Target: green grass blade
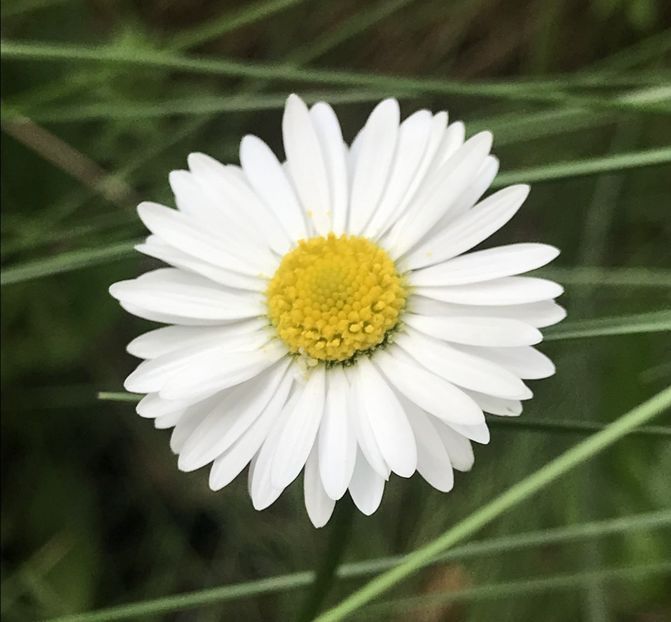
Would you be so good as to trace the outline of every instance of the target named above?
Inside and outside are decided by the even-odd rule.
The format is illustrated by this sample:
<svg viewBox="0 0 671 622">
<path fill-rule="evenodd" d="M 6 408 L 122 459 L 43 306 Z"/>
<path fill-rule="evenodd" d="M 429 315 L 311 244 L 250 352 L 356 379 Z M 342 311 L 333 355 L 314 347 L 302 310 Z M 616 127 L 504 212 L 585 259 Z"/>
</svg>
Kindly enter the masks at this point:
<svg viewBox="0 0 671 622">
<path fill-rule="evenodd" d="M 599 318 L 569 322 L 547 329 L 544 339 L 548 341 L 618 335 L 623 335 L 671 331 L 671 311 L 660 311 L 608 318 Z"/>
<path fill-rule="evenodd" d="M 458 602 L 502 599 L 559 590 L 571 590 L 583 586 L 586 582 L 596 580 L 608 582 L 618 582 L 638 580 L 654 576 L 661 576 L 671 573 L 671 560 L 663 562 L 562 574 L 541 578 L 534 577 L 513 581 L 494 584 L 489 584 L 447 592 L 429 593 L 419 596 L 395 599 L 376 605 L 367 607 L 360 613 L 366 617 L 388 614 L 392 612 L 396 615 L 401 611 L 407 611 L 420 608 L 424 610 L 453 602 Z"/>
<path fill-rule="evenodd" d="M 671 147 L 661 147 L 661 148 L 637 151 L 601 157 L 555 163 L 541 166 L 515 170 L 503 173 L 497 176 L 491 187 L 496 188 L 516 183 L 527 183 L 551 181 L 555 180 L 596 174 L 664 164 L 671 162 Z"/>
<path fill-rule="evenodd" d="M 535 111 L 522 114 L 517 111 L 470 122 L 468 130 L 475 131 L 488 129 L 494 132 L 497 146 L 517 143 L 584 129 L 591 129 L 609 124 L 618 119 L 616 111 L 604 110 L 597 112 L 584 107 L 563 107 L 550 110 Z M 618 98 L 625 104 L 643 103 L 657 104 L 665 102 L 671 97 L 671 89 L 667 86 L 656 86 L 630 92 Z"/>
<path fill-rule="evenodd" d="M 211 115 L 217 113 L 247 112 L 269 110 L 278 110 L 284 107 L 286 100 L 286 94 L 239 94 L 230 96 L 201 96 L 194 98 L 176 98 L 164 102 L 120 104 L 112 108 L 105 103 L 82 104 L 76 108 L 68 107 L 54 107 L 42 112 L 37 111 L 31 114 L 31 119 L 42 122 L 71 122 L 75 121 L 145 119 L 181 115 L 187 116 L 202 115 Z M 335 105 L 376 101 L 387 96 L 390 92 L 357 90 L 353 91 L 327 92 L 308 92 L 301 95 L 307 104 L 323 100 Z M 4 112 L 5 121 L 19 115 L 10 109 Z"/>
<path fill-rule="evenodd" d="M 0 285 L 5 286 L 66 272 L 107 263 L 132 256 L 134 245 L 140 241 L 129 242 L 125 241 L 98 248 L 84 249 L 67 252 L 51 257 L 31 261 L 4 269 L 0 276 Z"/>
<path fill-rule="evenodd" d="M 527 417 L 517 418 L 487 416 L 487 423 L 492 428 L 513 431 L 522 431 L 537 432 L 545 434 L 552 433 L 561 433 L 587 435 L 605 429 L 608 424 L 587 421 L 535 419 Z M 632 431 L 630 436 L 639 436 L 666 439 L 671 439 L 671 426 L 643 426 Z"/>
<path fill-rule="evenodd" d="M 0 15 L 4 18 L 12 17 L 26 13 L 70 2 L 72 0 L 26 0 L 23 2 L 16 2 L 8 6 L 4 2 L 0 11 Z"/>
<path fill-rule="evenodd" d="M 358 11 L 332 32 L 326 33 L 317 40 L 298 48 L 293 49 L 287 56 L 288 64 L 305 65 L 335 48 L 342 43 L 365 31 L 416 0 L 384 0 L 371 8 L 366 4 L 362 5 L 360 10 Z"/>
<path fill-rule="evenodd" d="M 538 271 L 537 275 L 556 280 L 563 284 L 573 286 L 635 288 L 647 287 L 654 288 L 671 288 L 671 270 L 641 267 L 609 268 L 585 266 L 583 267 L 558 267 L 544 268 Z"/>
<path fill-rule="evenodd" d="M 139 402 L 142 397 L 142 395 L 124 392 L 97 392 L 97 399 L 104 401 L 126 402 L 130 402 L 135 403 Z"/>
<path fill-rule="evenodd" d="M 517 551 L 536 547 L 563 544 L 627 533 L 651 530 L 671 526 L 671 510 L 660 511 L 535 531 L 473 542 L 457 547 L 430 561 L 428 565 Z M 315 577 L 314 571 L 306 571 L 258 580 L 118 606 L 102 610 L 76 614 L 50 620 L 49 622 L 96 622 L 129 619 L 164 612 L 171 612 L 263 594 L 296 589 L 310 585 Z M 338 567 L 337 576 L 342 579 L 352 579 L 369 575 L 394 567 L 403 561 L 404 557 L 399 555 L 345 564 Z"/>
<path fill-rule="evenodd" d="M 659 112 L 669 112 L 669 105 L 653 104 L 637 101 L 631 102 L 621 97 L 603 98 L 568 95 L 562 91 L 549 89 L 538 89 L 526 83 L 468 83 L 450 80 L 360 73 L 340 70 L 304 69 L 284 64 L 246 63 L 228 59 L 187 56 L 165 51 L 145 51 L 138 55 L 137 50 L 116 46 L 99 46 L 91 47 L 22 41 L 3 41 L 1 51 L 3 58 L 19 60 L 103 62 L 134 66 L 172 69 L 207 74 L 223 75 L 272 81 L 287 80 L 305 83 L 365 87 L 398 92 L 402 90 L 414 92 L 500 98 L 516 101 L 529 101 L 587 106 L 598 109 L 618 109 Z"/>
<path fill-rule="evenodd" d="M 177 50 L 188 49 L 202 44 L 242 27 L 261 20 L 301 3 L 306 0 L 265 0 L 242 8 L 232 13 L 227 13 L 188 30 L 184 30 L 170 40 L 170 47 Z"/>
<path fill-rule="evenodd" d="M 476 532 L 504 513 L 543 490 L 566 473 L 586 462 L 638 427 L 642 426 L 671 406 L 671 388 L 667 388 L 620 417 L 605 429 L 587 438 L 548 463 L 449 529 L 437 538 L 406 556 L 404 561 L 394 568 L 380 575 L 349 596 L 336 606 L 315 619 L 320 622 L 331 622 L 344 619 L 381 594 L 385 592 L 414 573 L 435 557 Z"/>
</svg>

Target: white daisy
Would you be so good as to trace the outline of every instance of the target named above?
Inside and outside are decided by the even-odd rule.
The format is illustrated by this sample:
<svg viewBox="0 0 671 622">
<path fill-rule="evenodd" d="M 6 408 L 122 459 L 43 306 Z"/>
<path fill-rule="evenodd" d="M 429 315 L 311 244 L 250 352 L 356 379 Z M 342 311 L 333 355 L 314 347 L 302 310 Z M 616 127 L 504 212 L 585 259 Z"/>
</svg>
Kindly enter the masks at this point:
<svg viewBox="0 0 671 622">
<path fill-rule="evenodd" d="M 314 526 L 326 525 L 336 503 L 347 491 L 363 514 L 377 510 L 391 472 L 407 478 L 416 471 L 437 490 L 448 491 L 453 487 L 453 469 L 468 471 L 474 462 L 471 442 L 488 443 L 489 434 L 483 413 L 518 416 L 532 393 L 522 380 L 546 377 L 555 372 L 551 361 L 532 347 L 543 339 L 538 329 L 562 320 L 565 311 L 553 301 L 563 289 L 552 281 L 517 275 L 542 266 L 558 256 L 555 248 L 541 244 L 521 243 L 467 253 L 509 221 L 527 197 L 528 185 L 514 185 L 481 199 L 498 171 L 498 160 L 489 154 L 493 135 L 484 131 L 465 141 L 462 122 L 448 123 L 447 112 L 417 111 L 400 123 L 398 101 L 389 98 L 377 105 L 349 148 L 344 142 L 337 116 L 328 104 L 319 102 L 310 109 L 294 94 L 287 100 L 282 125 L 286 162 L 281 162 L 259 137 L 244 136 L 240 150 L 241 167 L 223 164 L 198 152 L 188 156 L 189 171 L 173 171 L 169 177 L 178 210 L 146 201 L 137 210 L 151 234 L 138 250 L 172 265 L 111 286 L 110 292 L 130 314 L 169 325 L 147 333 L 130 342 L 128 352 L 144 360 L 124 383 L 127 391 L 146 394 L 136 408 L 141 417 L 153 418 L 157 428 L 174 428 L 170 442 L 181 470 L 191 471 L 210 464 L 210 488 L 221 490 L 249 465 L 249 490 L 255 509 L 268 508 L 303 470 L 305 506 Z"/>
</svg>

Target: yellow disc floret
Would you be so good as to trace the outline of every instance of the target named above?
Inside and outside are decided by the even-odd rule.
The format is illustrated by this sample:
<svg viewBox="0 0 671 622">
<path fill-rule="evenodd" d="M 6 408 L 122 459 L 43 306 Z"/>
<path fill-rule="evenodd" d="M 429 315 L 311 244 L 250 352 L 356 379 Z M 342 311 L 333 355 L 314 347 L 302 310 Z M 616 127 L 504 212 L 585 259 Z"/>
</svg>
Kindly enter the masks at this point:
<svg viewBox="0 0 671 622">
<path fill-rule="evenodd" d="M 398 322 L 406 300 L 406 290 L 392 260 L 384 250 L 371 241 L 361 237 L 343 235 L 338 237 L 331 233 L 326 237 L 316 237 L 300 241 L 297 247 L 284 256 L 268 287 L 267 298 L 270 318 L 279 335 L 292 352 L 314 359 L 333 362 L 348 362 L 360 352 L 370 350 L 382 343 Z"/>
</svg>

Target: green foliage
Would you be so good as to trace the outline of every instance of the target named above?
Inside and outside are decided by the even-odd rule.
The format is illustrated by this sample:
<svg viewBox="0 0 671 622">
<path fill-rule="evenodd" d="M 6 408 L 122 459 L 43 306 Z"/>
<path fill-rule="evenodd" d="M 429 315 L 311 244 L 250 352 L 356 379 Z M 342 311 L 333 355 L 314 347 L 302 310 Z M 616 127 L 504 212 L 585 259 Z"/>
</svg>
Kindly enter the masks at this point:
<svg viewBox="0 0 671 622">
<path fill-rule="evenodd" d="M 8 622 L 53 618 L 108 606 L 146 620 L 294 620 L 303 610 L 315 568 L 324 567 L 331 526 L 314 531 L 304 513 L 300 483 L 263 514 L 251 509 L 244 480 L 212 494 L 205 473 L 179 474 L 164 432 L 134 415 L 132 399 L 118 391 L 133 363 L 123 346 L 150 324 L 124 314 L 106 292 L 109 283 L 138 274 L 155 263 L 132 252 L 132 244 L 145 234 L 133 210 L 139 199 L 171 202 L 166 173 L 185 166 L 187 153 L 201 150 L 225 161 L 236 161 L 239 137 L 252 131 L 280 150 L 280 109 L 288 91 L 334 102 L 350 141 L 374 100 L 389 93 L 399 97 L 405 114 L 420 107 L 449 108 L 451 119 L 464 118 L 469 133 L 491 127 L 502 170 L 495 183 L 534 182 L 526 207 L 491 243 L 538 239 L 563 250 L 557 266 L 543 271 L 566 286 L 567 323 L 547 331 L 545 350 L 557 364 L 558 375 L 533 387 L 537 396 L 519 420 L 495 420 L 490 445 L 476 447 L 476 464 L 445 497 L 418 480 L 391 479 L 381 509 L 372 517 L 355 516 L 344 562 L 322 608 L 335 607 L 375 572 L 389 572 L 337 611 L 346 612 L 389 586 L 395 589 L 356 614 L 385 619 L 604 621 L 662 618 L 669 612 L 670 414 L 639 405 L 669 386 L 671 344 L 668 185 L 671 156 L 671 34 L 666 3 L 653 0 L 601 0 L 589 3 L 525 2 L 414 0 L 318 2 L 311 0 L 261 0 L 227 3 L 122 3 L 73 0 L 14 0 L 3 3 L 2 88 L 2 398 L 3 402 L 2 619 Z M 630 410 L 659 418 L 611 447 L 623 430 L 619 415 Z M 465 543 L 434 559 L 433 555 L 483 526 L 482 542 Z M 106 611 L 80 620 L 114 620 Z M 539 495 L 528 502 L 530 479 Z"/>
</svg>

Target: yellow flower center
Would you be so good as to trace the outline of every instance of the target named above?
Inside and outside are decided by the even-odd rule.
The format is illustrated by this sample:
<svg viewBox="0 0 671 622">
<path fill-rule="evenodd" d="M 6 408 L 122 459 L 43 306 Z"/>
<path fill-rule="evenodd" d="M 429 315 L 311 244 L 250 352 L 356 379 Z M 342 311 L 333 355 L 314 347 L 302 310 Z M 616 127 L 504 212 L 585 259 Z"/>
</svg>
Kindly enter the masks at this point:
<svg viewBox="0 0 671 622">
<path fill-rule="evenodd" d="M 325 237 L 316 237 L 300 241 L 297 247 L 284 256 L 270 283 L 266 293 L 270 319 L 280 336 L 292 352 L 314 359 L 330 362 L 347 362 L 358 353 L 372 349 L 384 342 L 390 332 L 397 324 L 406 300 L 407 292 L 391 258 L 382 248 L 362 237 L 344 235 L 337 237 L 332 233 Z"/>
</svg>

